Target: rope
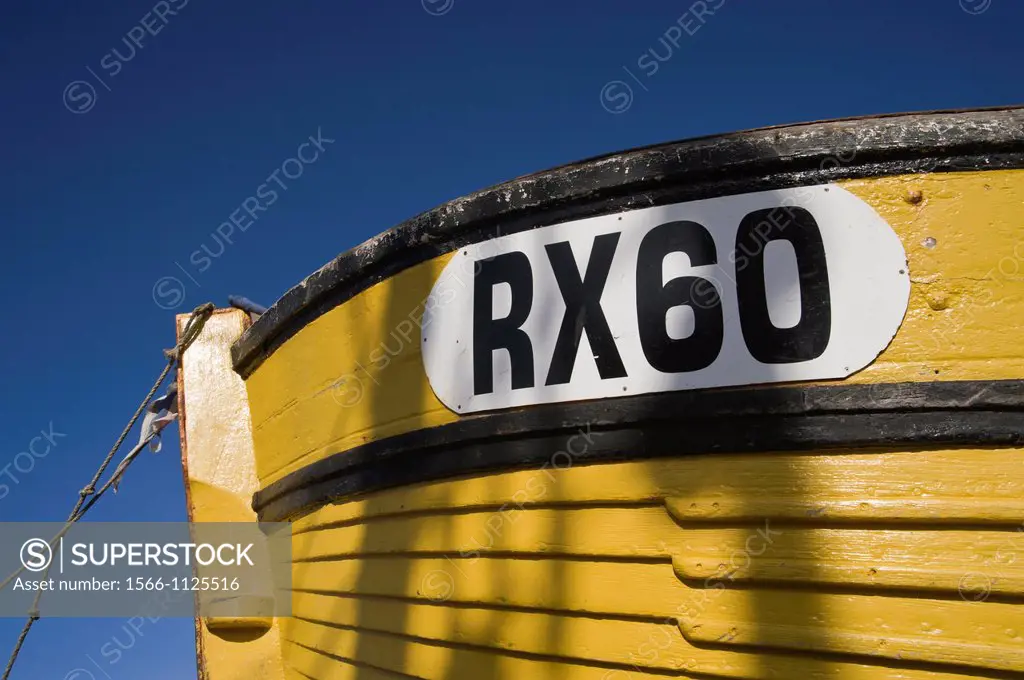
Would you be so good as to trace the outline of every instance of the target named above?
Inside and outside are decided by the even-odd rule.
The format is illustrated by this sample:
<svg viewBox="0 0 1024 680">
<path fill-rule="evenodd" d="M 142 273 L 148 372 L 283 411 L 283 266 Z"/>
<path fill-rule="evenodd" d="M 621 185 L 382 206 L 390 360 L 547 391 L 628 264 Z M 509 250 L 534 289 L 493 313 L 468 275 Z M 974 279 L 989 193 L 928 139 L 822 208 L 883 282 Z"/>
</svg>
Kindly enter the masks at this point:
<svg viewBox="0 0 1024 680">
<path fill-rule="evenodd" d="M 79 497 L 64 526 L 50 542 L 51 547 L 94 505 L 135 459 L 148 442 L 156 436 L 155 432 L 141 441 L 122 462 L 108 481 L 96 493 L 95 486 L 114 457 L 135 424 L 172 369 L 180 360 L 186 349 L 195 341 L 214 309 L 214 304 L 207 302 L 195 308 L 183 329 L 180 340 L 173 349 L 163 351 L 168 362 L 90 481 L 79 493 Z M 42 594 L 41 589 L 36 595 L 25 624 L 18 638 L 3 674 L 0 680 L 8 679 L 26 638 L 33 625 L 39 618 L 38 604 Z M 24 565 L 8 577 L 0 586 L 0 591 L 25 570 Z M 48 576 L 50 564 L 42 575 L 44 579 Z"/>
<path fill-rule="evenodd" d="M 6 680 L 12 668 L 28 634 L 31 629 L 31 624 L 36 620 L 35 616 L 31 617 L 23 628 L 19 635 L 11 658 L 8 663 L 3 676 L 4 680 Z"/>
</svg>

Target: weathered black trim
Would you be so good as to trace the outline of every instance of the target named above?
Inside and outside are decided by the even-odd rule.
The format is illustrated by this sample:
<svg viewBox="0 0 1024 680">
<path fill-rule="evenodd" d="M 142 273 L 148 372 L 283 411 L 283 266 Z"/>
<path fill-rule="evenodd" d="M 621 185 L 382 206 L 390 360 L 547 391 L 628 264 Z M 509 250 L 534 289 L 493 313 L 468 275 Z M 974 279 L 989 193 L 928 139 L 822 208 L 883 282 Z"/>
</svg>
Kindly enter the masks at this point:
<svg viewBox="0 0 1024 680">
<path fill-rule="evenodd" d="M 471 243 L 506 234 L 601 214 L 718 196 L 821 183 L 841 179 L 922 172 L 1024 167 L 1024 107 L 898 115 L 821 122 L 761 129 L 662 144 L 594 158 L 523 177 L 447 203 L 411 219 L 341 255 L 288 292 L 250 327 L 231 349 L 235 369 L 245 376 L 299 329 L 364 289 L 413 265 Z"/>
<path fill-rule="evenodd" d="M 343 501 L 361 493 L 477 473 L 540 467 L 559 451 L 571 451 L 571 464 L 633 460 L 704 453 L 790 451 L 823 448 L 897 447 L 951 445 L 1003 446 L 1024 444 L 1024 380 L 1003 380 L 857 385 L 764 387 L 674 392 L 596 401 L 536 406 L 526 409 L 469 416 L 451 424 L 395 436 L 336 453 L 291 474 L 255 494 L 252 504 L 261 521 L 283 521 L 326 503 Z M 593 441 L 579 435 L 583 427 Z M 552 465 L 566 467 L 565 461 L 555 460 Z"/>
</svg>

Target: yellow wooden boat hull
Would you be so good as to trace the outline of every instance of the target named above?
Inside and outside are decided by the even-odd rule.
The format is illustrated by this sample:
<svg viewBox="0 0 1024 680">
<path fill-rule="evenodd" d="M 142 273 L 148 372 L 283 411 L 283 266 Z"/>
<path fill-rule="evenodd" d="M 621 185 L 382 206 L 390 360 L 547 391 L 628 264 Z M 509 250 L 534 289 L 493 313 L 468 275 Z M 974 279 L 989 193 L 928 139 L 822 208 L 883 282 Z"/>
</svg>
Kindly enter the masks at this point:
<svg viewBox="0 0 1024 680">
<path fill-rule="evenodd" d="M 207 678 L 367 678 L 623 680 L 640 677 L 882 679 L 1009 677 L 1024 671 L 1024 313 L 1024 109 L 873 118 L 770 129 L 642 149 L 533 175 L 447 204 L 343 255 L 288 294 L 251 327 L 239 311 L 217 313 L 184 361 L 181 377 L 190 511 L 194 521 L 292 521 L 294 531 L 292 616 L 246 631 L 238 622 L 197 621 L 200 667 Z M 460 247 L 536 227 L 654 205 L 828 182 L 860 198 L 889 224 L 906 251 L 910 283 L 908 307 L 893 339 L 870 364 L 842 379 L 643 394 L 460 414 L 437 397 L 425 369 L 421 339 L 428 295 Z"/>
</svg>

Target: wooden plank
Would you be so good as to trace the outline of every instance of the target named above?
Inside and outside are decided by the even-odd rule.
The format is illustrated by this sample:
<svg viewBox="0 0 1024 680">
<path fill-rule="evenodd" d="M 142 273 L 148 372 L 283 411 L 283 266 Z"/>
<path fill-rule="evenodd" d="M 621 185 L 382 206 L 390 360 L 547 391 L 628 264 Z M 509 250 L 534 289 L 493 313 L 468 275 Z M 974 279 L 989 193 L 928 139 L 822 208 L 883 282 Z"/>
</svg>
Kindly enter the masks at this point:
<svg viewBox="0 0 1024 680">
<path fill-rule="evenodd" d="M 950 450 L 907 451 L 835 454 L 829 451 L 796 454 L 738 455 L 725 454 L 586 466 L 563 465 L 412 486 L 374 494 L 370 499 L 325 506 L 293 523 L 296 532 L 372 518 L 408 513 L 480 509 L 514 511 L 520 506 L 543 504 L 660 504 L 666 497 L 686 500 L 669 502 L 669 508 L 680 521 L 762 522 L 765 517 L 788 518 L 801 521 L 839 519 L 882 521 L 889 523 L 931 521 L 966 524 L 997 524 L 1009 527 L 1024 526 L 1024 449 L 960 449 Z"/>
<path fill-rule="evenodd" d="M 664 507 L 523 509 L 512 506 L 503 510 L 473 513 L 446 513 L 375 520 L 372 524 L 359 524 L 301 533 L 293 538 L 294 561 L 376 554 L 442 553 L 470 556 L 485 552 L 503 552 L 661 558 L 668 558 L 665 543 L 678 529 Z"/>
<path fill-rule="evenodd" d="M 1024 609 L 1016 605 L 963 599 L 938 600 L 919 597 L 870 595 L 761 588 L 734 590 L 726 577 L 692 587 L 682 584 L 667 565 L 546 559 L 483 558 L 471 559 L 411 559 L 383 557 L 370 559 L 315 562 L 295 565 L 294 582 L 296 589 L 450 602 L 463 604 L 527 608 L 591 616 L 676 618 L 688 640 L 698 644 L 744 645 L 813 652 L 849 653 L 939 663 L 971 665 L 997 670 L 1024 670 L 1024 643 L 1016 631 L 1024 631 Z M 980 650 L 987 645 L 997 652 L 980 657 Z"/>
<path fill-rule="evenodd" d="M 284 657 L 287 665 L 286 680 L 400 680 L 417 677 L 409 675 L 381 669 L 361 664 L 356 664 L 332 654 L 329 650 L 322 651 L 310 649 L 302 644 L 284 641 Z"/>
<path fill-rule="evenodd" d="M 235 309 L 217 311 L 209 318 L 198 337 L 185 353 L 179 375 L 180 421 L 188 516 L 191 522 L 256 522 L 256 517 L 249 503 L 258 485 L 246 396 L 243 383 L 230 366 L 230 346 L 248 324 L 248 314 Z M 197 653 L 201 680 L 277 680 L 283 678 L 278 622 L 273 621 L 269 630 L 219 632 L 211 630 L 207 621 L 196 619 Z M 177 320 L 179 334 L 188 315 L 178 315 Z"/>
<path fill-rule="evenodd" d="M 900 668 L 886 668 L 873 664 L 768 651 L 694 646 L 683 637 L 676 624 L 560 616 L 552 613 L 446 607 L 442 604 L 425 605 L 393 600 L 344 598 L 300 592 L 294 600 L 296 617 L 364 631 L 382 632 L 491 649 L 496 655 L 511 651 L 575 661 L 608 663 L 619 669 L 607 676 L 607 680 L 626 680 L 630 675 L 652 671 L 766 680 L 781 678 L 843 678 L 847 680 L 917 680 L 962 677 L 958 674 Z M 317 630 L 316 644 L 328 650 L 336 646 L 329 626 Z M 310 628 L 296 628 L 296 634 L 310 633 Z M 348 636 L 348 630 L 334 635 Z"/>
</svg>

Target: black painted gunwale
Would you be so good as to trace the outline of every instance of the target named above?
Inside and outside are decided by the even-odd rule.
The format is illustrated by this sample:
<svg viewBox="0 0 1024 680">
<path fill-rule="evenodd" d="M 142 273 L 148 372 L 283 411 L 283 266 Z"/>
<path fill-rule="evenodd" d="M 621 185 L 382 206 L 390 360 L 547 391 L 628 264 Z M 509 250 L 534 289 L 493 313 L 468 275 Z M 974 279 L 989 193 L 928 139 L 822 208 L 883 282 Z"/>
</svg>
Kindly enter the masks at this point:
<svg viewBox="0 0 1024 680">
<path fill-rule="evenodd" d="M 408 485 L 480 474 L 553 466 L 566 467 L 566 461 L 551 460 L 558 451 L 571 452 L 570 465 L 654 459 L 661 457 L 721 453 L 760 453 L 813 450 L 884 450 L 944 446 L 1024 446 L 1024 380 L 988 381 L 947 381 L 861 385 L 819 385 L 752 387 L 671 392 L 584 402 L 550 404 L 467 416 L 454 423 L 410 432 L 334 453 L 285 477 L 254 494 L 253 505 L 261 521 L 286 521 L 323 505 L 351 500 L 363 494 Z M 580 432 L 590 432 L 590 442 Z"/>
<path fill-rule="evenodd" d="M 449 202 L 417 216 L 343 254 L 290 290 L 250 327 L 232 347 L 234 369 L 245 377 L 300 328 L 368 287 L 407 268 L 470 243 L 506 234 L 606 213 L 705 198 L 854 178 L 934 171 L 975 170 L 1024 167 L 1024 106 L 986 109 L 900 114 L 772 127 L 656 145 L 605 155 L 525 176 Z M 848 164 L 840 162 L 854 153 Z"/>
</svg>

